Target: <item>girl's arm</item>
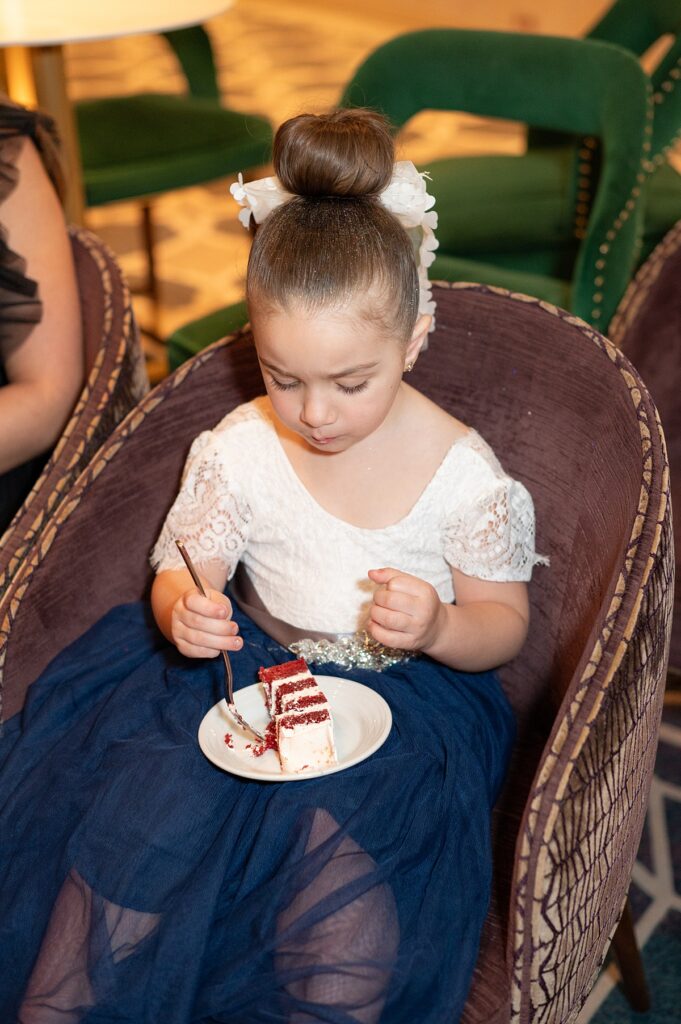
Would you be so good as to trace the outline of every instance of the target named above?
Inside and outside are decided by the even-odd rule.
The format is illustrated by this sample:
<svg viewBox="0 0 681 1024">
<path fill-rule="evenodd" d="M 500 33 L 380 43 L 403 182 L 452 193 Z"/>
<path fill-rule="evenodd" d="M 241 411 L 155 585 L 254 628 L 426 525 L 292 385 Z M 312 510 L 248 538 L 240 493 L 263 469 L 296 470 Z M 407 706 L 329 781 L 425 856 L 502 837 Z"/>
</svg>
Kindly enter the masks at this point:
<svg viewBox="0 0 681 1024">
<path fill-rule="evenodd" d="M 235 651 L 241 649 L 242 641 L 237 635 L 238 625 L 231 620 L 232 610 L 231 602 L 222 592 L 227 580 L 227 573 L 223 567 L 211 563 L 196 566 L 208 597 L 203 597 L 195 586 L 187 569 L 165 570 L 158 573 L 152 586 L 151 601 L 153 613 L 160 630 L 187 657 L 216 657 L 221 650 Z"/>
<path fill-rule="evenodd" d="M 372 636 L 384 645 L 409 650 L 419 650 L 454 669 L 471 672 L 484 671 L 498 666 L 518 655 L 526 637 L 529 621 L 529 607 L 526 584 L 520 582 L 500 583 L 484 581 L 452 570 L 457 603 L 453 605 L 441 602 L 434 587 L 422 580 L 394 569 L 386 568 L 369 572 L 370 578 L 381 585 L 375 593 L 369 629 Z"/>
<path fill-rule="evenodd" d="M 44 314 L 26 339 L 12 347 L 6 339 L 0 354 L 9 383 L 0 390 L 0 474 L 53 447 L 74 405 L 83 381 L 83 350 L 79 298 L 71 250 L 61 207 L 33 143 L 26 139 L 17 160 L 18 184 L 2 205 L 2 221 L 8 233 L 8 245 L 26 260 L 26 275 L 38 282 Z"/>
</svg>

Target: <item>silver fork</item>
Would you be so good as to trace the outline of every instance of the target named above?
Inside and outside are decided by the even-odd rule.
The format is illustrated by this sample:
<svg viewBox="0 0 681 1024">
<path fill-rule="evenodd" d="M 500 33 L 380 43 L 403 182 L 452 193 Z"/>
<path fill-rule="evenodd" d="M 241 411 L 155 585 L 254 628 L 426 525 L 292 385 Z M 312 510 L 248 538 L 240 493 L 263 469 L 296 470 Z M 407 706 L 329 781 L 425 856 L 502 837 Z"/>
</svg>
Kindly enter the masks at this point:
<svg viewBox="0 0 681 1024">
<path fill-rule="evenodd" d="M 265 737 L 258 731 L 246 722 L 238 711 L 234 702 L 233 689 L 233 681 L 231 665 L 227 652 L 223 650 L 221 652 L 225 666 L 227 701 L 228 709 L 240 726 L 254 735 L 260 742 L 264 742 Z M 176 545 L 197 588 L 203 596 L 207 596 L 199 576 L 187 551 L 183 544 L 176 540 Z"/>
</svg>

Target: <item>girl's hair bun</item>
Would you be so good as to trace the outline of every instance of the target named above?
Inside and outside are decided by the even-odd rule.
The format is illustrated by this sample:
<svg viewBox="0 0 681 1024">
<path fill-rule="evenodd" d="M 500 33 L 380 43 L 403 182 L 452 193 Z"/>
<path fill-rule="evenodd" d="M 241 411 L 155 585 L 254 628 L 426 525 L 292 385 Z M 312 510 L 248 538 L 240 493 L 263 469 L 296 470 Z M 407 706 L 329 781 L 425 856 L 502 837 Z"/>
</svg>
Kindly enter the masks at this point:
<svg viewBox="0 0 681 1024">
<path fill-rule="evenodd" d="M 292 194 L 305 197 L 369 197 L 378 195 L 388 184 L 392 175 L 394 160 L 394 145 L 388 123 L 379 113 L 365 109 L 333 110 L 325 115 L 304 114 L 290 119 L 281 125 L 274 138 L 273 155 L 275 172 L 283 187 Z"/>
</svg>

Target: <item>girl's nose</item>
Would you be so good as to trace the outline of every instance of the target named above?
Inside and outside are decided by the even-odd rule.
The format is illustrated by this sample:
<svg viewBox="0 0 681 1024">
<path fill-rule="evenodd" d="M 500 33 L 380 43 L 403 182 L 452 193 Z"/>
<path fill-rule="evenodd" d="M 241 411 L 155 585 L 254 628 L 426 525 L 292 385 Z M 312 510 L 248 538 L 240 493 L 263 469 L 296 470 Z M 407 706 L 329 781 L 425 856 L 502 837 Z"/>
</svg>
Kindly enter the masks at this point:
<svg viewBox="0 0 681 1024">
<path fill-rule="evenodd" d="M 335 421 L 335 416 L 332 405 L 323 394 L 316 392 L 308 391 L 305 396 L 300 414 L 302 422 L 313 429 L 327 426 Z"/>
</svg>

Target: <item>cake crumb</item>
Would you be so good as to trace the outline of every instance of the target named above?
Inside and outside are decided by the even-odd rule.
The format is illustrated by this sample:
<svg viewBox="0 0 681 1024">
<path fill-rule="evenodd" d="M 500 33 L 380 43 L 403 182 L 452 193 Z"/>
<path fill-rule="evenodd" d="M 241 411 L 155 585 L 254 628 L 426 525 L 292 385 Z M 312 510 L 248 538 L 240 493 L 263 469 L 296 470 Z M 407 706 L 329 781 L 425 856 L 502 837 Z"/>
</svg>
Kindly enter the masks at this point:
<svg viewBox="0 0 681 1024">
<path fill-rule="evenodd" d="M 266 728 L 264 741 L 252 748 L 253 757 L 261 757 L 268 750 L 278 750 L 276 735 L 276 722 L 272 719 Z"/>
</svg>

